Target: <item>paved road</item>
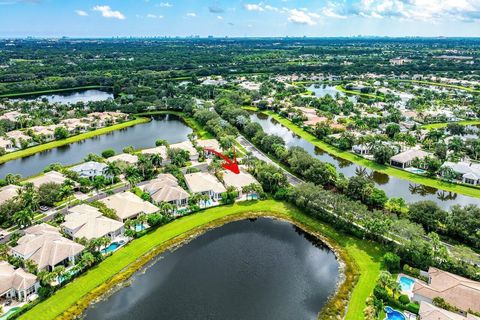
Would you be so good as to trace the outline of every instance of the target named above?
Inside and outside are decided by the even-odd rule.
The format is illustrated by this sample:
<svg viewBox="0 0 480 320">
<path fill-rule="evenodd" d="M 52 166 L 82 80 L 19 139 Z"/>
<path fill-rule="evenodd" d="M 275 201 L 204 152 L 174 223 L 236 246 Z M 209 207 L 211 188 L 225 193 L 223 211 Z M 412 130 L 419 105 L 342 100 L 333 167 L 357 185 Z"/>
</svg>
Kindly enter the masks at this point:
<svg viewBox="0 0 480 320">
<path fill-rule="evenodd" d="M 236 140 L 248 151 L 252 153 L 253 156 L 259 159 L 275 166 L 281 169 L 286 173 L 287 179 L 290 184 L 295 186 L 296 185 L 303 182 L 303 181 L 283 168 L 273 161 L 267 156 L 257 148 L 244 137 L 240 135 L 239 135 Z"/>
</svg>

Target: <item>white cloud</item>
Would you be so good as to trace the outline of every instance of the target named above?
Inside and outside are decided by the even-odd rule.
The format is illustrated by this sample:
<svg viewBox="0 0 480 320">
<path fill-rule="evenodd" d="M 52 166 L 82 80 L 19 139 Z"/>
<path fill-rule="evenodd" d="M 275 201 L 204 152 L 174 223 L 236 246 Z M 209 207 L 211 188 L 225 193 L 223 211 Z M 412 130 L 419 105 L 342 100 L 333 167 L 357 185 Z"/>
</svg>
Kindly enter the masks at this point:
<svg viewBox="0 0 480 320">
<path fill-rule="evenodd" d="M 323 15 L 329 18 L 340 19 L 345 19 L 348 17 L 344 14 L 340 13 L 341 8 L 336 4 L 331 2 L 329 2 L 326 7 L 322 8 L 321 12 L 322 12 Z"/>
<path fill-rule="evenodd" d="M 289 9 L 289 14 L 288 21 L 296 24 L 300 24 L 312 26 L 317 24 L 317 23 L 313 18 L 319 19 L 317 18 L 321 17 L 318 14 L 309 12 L 304 9 L 291 9 L 290 11 Z"/>
<path fill-rule="evenodd" d="M 173 5 L 171 3 L 167 2 L 162 2 L 160 3 L 156 6 L 168 8 L 173 7 Z"/>
<path fill-rule="evenodd" d="M 82 10 L 75 10 L 76 14 L 80 16 L 88 16 L 88 13 L 86 11 Z"/>
<path fill-rule="evenodd" d="M 255 11 L 260 12 L 265 11 L 261 4 L 244 4 L 244 8 L 248 11 Z"/>
<path fill-rule="evenodd" d="M 116 11 L 112 10 L 110 6 L 106 5 L 98 5 L 94 7 L 93 6 L 93 11 L 96 11 L 101 12 L 102 16 L 106 18 L 112 18 L 122 20 L 126 19 L 125 18 L 124 14 L 119 11 Z"/>
<path fill-rule="evenodd" d="M 196 17 L 197 16 L 196 13 L 192 12 L 190 12 L 186 14 L 188 17 Z"/>
<path fill-rule="evenodd" d="M 147 18 L 154 19 L 161 19 L 164 17 L 161 15 L 157 15 L 149 13 L 149 14 L 146 15 Z"/>
<path fill-rule="evenodd" d="M 223 20 L 223 17 L 221 16 L 217 16 L 218 21 L 219 20 Z"/>
</svg>

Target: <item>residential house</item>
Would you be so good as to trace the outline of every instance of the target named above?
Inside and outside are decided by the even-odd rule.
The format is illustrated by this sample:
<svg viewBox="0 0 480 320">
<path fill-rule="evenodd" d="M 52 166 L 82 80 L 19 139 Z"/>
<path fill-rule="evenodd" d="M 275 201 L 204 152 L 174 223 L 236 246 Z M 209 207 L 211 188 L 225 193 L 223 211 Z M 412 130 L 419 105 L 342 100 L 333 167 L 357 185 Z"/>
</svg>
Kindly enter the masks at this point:
<svg viewBox="0 0 480 320">
<path fill-rule="evenodd" d="M 457 163 L 453 162 L 446 161 L 442 166 L 442 168 L 450 167 L 456 174 L 456 178 L 455 179 L 463 183 L 474 185 L 480 184 L 480 164 L 462 161 Z"/>
<path fill-rule="evenodd" d="M 362 155 L 366 155 L 370 154 L 372 148 L 369 146 L 365 144 L 361 144 L 359 145 L 353 145 L 352 147 L 352 151 L 357 154 Z"/>
<path fill-rule="evenodd" d="M 470 310 L 476 312 L 480 312 L 480 282 L 474 281 L 436 268 L 430 267 L 428 271 L 428 283 L 416 280 L 413 289 L 413 301 L 424 301 L 431 303 L 434 298 L 438 297 L 442 298 L 448 303 L 466 312 Z"/>
<path fill-rule="evenodd" d="M 131 154 L 126 153 L 122 153 L 111 157 L 106 160 L 109 163 L 117 162 L 121 162 L 129 165 L 133 165 L 137 163 L 138 161 L 138 156 Z"/>
<path fill-rule="evenodd" d="M 226 187 L 233 187 L 239 192 L 239 196 L 242 196 L 242 188 L 248 185 L 253 184 L 258 184 L 258 182 L 252 175 L 245 171 L 241 170 L 239 174 L 236 174 L 230 171 L 224 171 L 223 174 L 223 180 Z"/>
<path fill-rule="evenodd" d="M 188 151 L 190 156 L 190 160 L 193 161 L 197 161 L 198 159 L 198 152 L 191 142 L 192 141 L 186 140 L 188 141 L 179 142 L 181 143 L 172 144 L 168 147 L 171 149 L 178 149 Z"/>
<path fill-rule="evenodd" d="M 40 286 L 39 282 L 36 276 L 32 274 L 27 272 L 21 268 L 16 269 L 6 261 L 0 261 L 0 298 L 15 299 L 19 301 L 27 301 L 32 295 L 37 293 L 38 289 Z"/>
<path fill-rule="evenodd" d="M 23 116 L 27 118 L 28 114 L 21 113 L 17 111 L 9 111 L 11 112 L 7 112 L 0 116 L 0 120 L 7 120 L 12 122 L 16 122 L 19 118 Z"/>
<path fill-rule="evenodd" d="M 11 252 L 15 257 L 19 257 L 25 260 L 29 259 L 36 263 L 39 270 L 46 269 L 50 271 L 56 267 L 54 266 L 62 265 L 66 266 L 74 263 L 84 249 L 84 246 L 77 243 L 62 236 L 58 229 L 47 224 L 43 223 L 38 225 L 31 226 L 25 230 L 25 235 L 18 240 L 18 245 L 12 248 Z"/>
<path fill-rule="evenodd" d="M 0 189 L 0 205 L 7 201 L 12 199 L 16 197 L 18 195 L 18 191 L 22 188 L 20 186 L 14 185 L 8 185 L 1 188 Z"/>
<path fill-rule="evenodd" d="M 50 171 L 46 173 L 44 173 L 44 174 L 26 181 L 32 183 L 33 183 L 34 187 L 37 188 L 44 184 L 49 183 L 63 184 L 67 179 L 64 175 L 56 171 Z"/>
<path fill-rule="evenodd" d="M 13 131 L 7 132 L 6 135 L 9 139 L 14 141 L 17 148 L 20 148 L 22 144 L 21 145 L 21 141 L 26 141 L 24 142 L 30 143 L 32 142 L 32 138 L 23 132 L 19 130 L 15 130 Z"/>
<path fill-rule="evenodd" d="M 145 149 L 140 152 L 143 154 L 159 154 L 162 159 L 162 164 L 166 164 L 165 165 L 170 163 L 170 159 L 168 157 L 167 147 L 165 146 L 160 146 L 153 148 Z"/>
<path fill-rule="evenodd" d="M 207 172 L 197 172 L 195 173 L 186 174 L 184 177 L 189 190 L 193 193 L 209 194 L 210 198 L 216 201 L 221 200 L 221 194 L 227 190 L 219 180 L 213 175 Z"/>
<path fill-rule="evenodd" d="M 465 314 L 467 315 L 452 312 L 435 306 L 434 305 L 424 301 L 420 302 L 419 316 L 420 320 L 480 320 L 480 317 L 475 316 L 471 314 Z"/>
<path fill-rule="evenodd" d="M 390 158 L 390 164 L 393 166 L 399 167 L 403 169 L 407 168 L 411 166 L 413 161 L 417 158 L 421 160 L 425 158 L 430 155 L 430 153 L 417 149 L 409 149 L 394 156 Z"/>
<path fill-rule="evenodd" d="M 108 167 L 105 163 L 101 163 L 93 161 L 89 161 L 84 163 L 83 163 L 70 168 L 71 171 L 78 173 L 79 177 L 92 178 L 96 177 L 97 176 L 106 176 L 106 168 Z"/>
<path fill-rule="evenodd" d="M 204 149 L 204 153 L 206 157 L 210 157 L 214 155 L 214 153 L 205 149 L 215 150 L 215 151 L 219 152 L 223 149 L 220 146 L 219 142 L 215 139 L 208 139 L 206 140 L 199 140 L 197 141 L 197 145 L 203 149 Z"/>
<path fill-rule="evenodd" d="M 57 126 L 58 125 L 52 125 L 48 126 L 35 126 L 30 128 L 35 135 L 40 136 L 44 136 L 46 140 L 52 140 L 55 138 L 54 133 Z"/>
<path fill-rule="evenodd" d="M 109 208 L 114 210 L 119 219 L 123 222 L 128 219 L 132 219 L 143 213 L 146 214 L 151 214 L 156 212 L 160 209 L 149 202 L 145 201 L 131 192 L 127 191 L 127 192 L 118 193 L 110 196 L 99 201 L 105 204 Z"/>
<path fill-rule="evenodd" d="M 6 139 L 5 137 L 0 137 L 0 148 L 6 149 L 4 150 L 7 151 L 12 151 L 12 150 L 14 147 L 14 145 L 10 139 Z"/>
<path fill-rule="evenodd" d="M 157 178 L 152 180 L 147 184 L 143 188 L 144 191 L 149 193 L 153 201 L 158 204 L 162 202 L 167 202 L 173 204 L 178 207 L 184 207 L 188 205 L 189 194 L 183 188 L 178 185 L 178 181 L 173 175 L 169 174 L 160 174 Z"/>
<path fill-rule="evenodd" d="M 123 223 L 104 216 L 102 214 L 97 208 L 84 204 L 82 204 L 68 209 L 68 213 L 65 217 L 65 222 L 61 224 L 62 230 L 68 235 L 74 239 L 84 238 L 88 240 L 104 237 L 108 237 L 112 240 L 117 237 L 122 235 L 124 231 L 124 227 Z"/>
</svg>

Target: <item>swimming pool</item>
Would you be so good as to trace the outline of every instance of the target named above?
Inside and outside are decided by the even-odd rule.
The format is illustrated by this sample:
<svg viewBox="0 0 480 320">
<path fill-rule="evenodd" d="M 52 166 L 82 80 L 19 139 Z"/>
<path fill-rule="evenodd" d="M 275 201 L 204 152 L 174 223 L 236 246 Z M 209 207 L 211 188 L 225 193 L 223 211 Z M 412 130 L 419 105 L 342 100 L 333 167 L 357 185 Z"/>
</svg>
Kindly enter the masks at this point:
<svg viewBox="0 0 480 320">
<path fill-rule="evenodd" d="M 402 291 L 407 292 L 411 292 L 413 288 L 415 281 L 411 278 L 404 276 L 400 276 L 398 280 L 399 283 Z"/>
<path fill-rule="evenodd" d="M 103 254 L 107 254 L 113 252 L 125 244 L 125 243 L 123 240 L 118 242 L 113 242 L 107 247 L 101 250 L 102 255 Z"/>
<path fill-rule="evenodd" d="M 16 312 L 17 312 L 18 309 L 20 309 L 20 307 L 14 307 L 12 308 L 7 312 L 1 316 L 0 315 L 0 320 L 4 320 L 8 318 L 8 317 Z"/>
<path fill-rule="evenodd" d="M 146 228 L 144 224 L 136 224 L 135 227 L 135 231 L 138 232 L 145 230 Z"/>
<path fill-rule="evenodd" d="M 385 320 L 406 320 L 406 318 L 404 314 L 399 311 L 395 310 L 389 306 L 385 307 L 386 316 Z"/>
</svg>

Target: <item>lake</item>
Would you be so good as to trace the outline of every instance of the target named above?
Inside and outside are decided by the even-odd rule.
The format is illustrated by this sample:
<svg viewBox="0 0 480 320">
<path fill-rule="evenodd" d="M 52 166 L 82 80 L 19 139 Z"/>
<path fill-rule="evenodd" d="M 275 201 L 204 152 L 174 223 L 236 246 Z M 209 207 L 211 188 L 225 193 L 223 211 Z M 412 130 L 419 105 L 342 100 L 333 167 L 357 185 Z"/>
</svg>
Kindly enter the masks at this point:
<svg viewBox="0 0 480 320">
<path fill-rule="evenodd" d="M 402 197 L 406 201 L 411 203 L 423 200 L 431 200 L 435 202 L 444 209 L 448 209 L 455 204 L 459 204 L 463 205 L 472 204 L 480 205 L 480 199 L 462 195 L 416 184 L 408 181 L 370 170 L 355 164 L 349 161 L 338 158 L 331 155 L 295 134 L 272 118 L 266 114 L 258 113 L 251 113 L 250 118 L 261 125 L 264 131 L 269 134 L 274 134 L 283 138 L 287 147 L 298 146 L 303 148 L 310 154 L 324 162 L 328 162 L 335 166 L 337 172 L 342 173 L 347 177 L 351 177 L 363 171 L 367 174 L 371 176 L 377 187 L 385 191 L 387 197 Z"/>
<path fill-rule="evenodd" d="M 90 90 L 71 91 L 52 94 L 47 94 L 43 95 L 24 97 L 26 98 L 12 99 L 20 101 L 22 100 L 27 101 L 47 99 L 49 103 L 75 104 L 75 103 L 79 102 L 102 101 L 114 98 L 113 94 L 105 91 L 93 89 L 88 89 Z"/>
<path fill-rule="evenodd" d="M 316 97 L 324 97 L 328 94 L 329 95 L 333 98 L 335 98 L 337 94 L 341 97 L 347 96 L 345 93 L 337 89 L 336 86 L 332 85 L 322 84 L 313 84 L 306 88 L 308 89 L 306 90 L 313 92 Z M 357 96 L 349 94 L 348 98 L 351 102 L 355 102 L 358 100 Z"/>
<path fill-rule="evenodd" d="M 19 174 L 23 177 L 27 177 L 41 172 L 49 164 L 58 162 L 64 165 L 68 165 L 81 162 L 89 153 L 101 154 L 103 150 L 111 148 L 118 152 L 122 152 L 123 147 L 132 146 L 137 149 L 151 147 L 155 147 L 155 141 L 159 139 L 167 140 L 170 143 L 175 143 L 187 140 L 187 135 L 193 131 L 178 116 L 172 115 L 160 115 L 152 118 L 150 122 L 129 127 L 60 147 L 44 151 L 30 156 L 9 161 L 0 165 L 0 177 L 2 178 L 9 173 Z"/>
<path fill-rule="evenodd" d="M 85 320 L 127 320 L 166 319 L 185 320 L 189 319 L 232 320 L 270 320 L 289 320 L 293 319 L 314 320 L 327 301 L 329 296 L 334 293 L 339 273 L 339 264 L 333 252 L 320 241 L 289 223 L 265 218 L 255 219 L 233 222 L 208 232 L 174 251 L 166 253 L 147 267 L 137 272 L 129 285 L 120 289 L 105 300 L 90 307 L 85 314 Z"/>
</svg>

